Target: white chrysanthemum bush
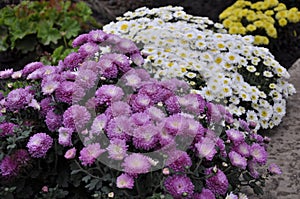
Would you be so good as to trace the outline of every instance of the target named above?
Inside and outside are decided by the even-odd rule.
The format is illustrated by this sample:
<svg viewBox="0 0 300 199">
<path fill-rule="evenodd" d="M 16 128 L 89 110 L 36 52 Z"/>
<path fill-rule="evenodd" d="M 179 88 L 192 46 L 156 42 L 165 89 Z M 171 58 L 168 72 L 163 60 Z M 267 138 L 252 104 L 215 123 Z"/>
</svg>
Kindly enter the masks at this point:
<svg viewBox="0 0 300 199">
<path fill-rule="evenodd" d="M 144 7 L 132 12 L 125 13 L 123 17 L 119 17 L 117 22 L 113 22 L 103 27 L 104 31 L 116 34 L 134 41 L 141 47 L 142 52 L 146 59 L 144 66 L 147 70 L 153 72 L 155 78 L 164 79 L 175 77 L 185 78 L 193 88 L 192 92 L 200 94 L 210 101 L 215 101 L 226 104 L 229 111 L 236 116 L 243 118 L 256 125 L 256 130 L 272 128 L 280 123 L 285 114 L 286 106 L 286 99 L 295 92 L 294 86 L 288 82 L 289 74 L 286 69 L 278 63 L 268 49 L 261 47 L 253 46 L 253 36 L 230 35 L 226 33 L 221 24 L 213 22 L 205 17 L 193 16 L 185 13 L 181 7 L 167 7 L 149 9 Z"/>
</svg>

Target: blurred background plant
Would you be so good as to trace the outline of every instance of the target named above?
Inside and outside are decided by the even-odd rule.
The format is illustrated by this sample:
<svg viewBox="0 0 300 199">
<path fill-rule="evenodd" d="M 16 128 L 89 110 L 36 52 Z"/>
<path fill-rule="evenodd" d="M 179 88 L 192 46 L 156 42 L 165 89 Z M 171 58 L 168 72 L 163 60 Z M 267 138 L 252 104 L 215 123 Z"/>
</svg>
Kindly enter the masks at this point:
<svg viewBox="0 0 300 199">
<path fill-rule="evenodd" d="M 300 13 L 297 7 L 291 7 L 294 6 L 300 6 L 294 1 L 285 1 L 287 4 L 283 3 L 284 1 L 272 0 L 252 1 L 238 0 L 231 6 L 225 9 L 219 16 L 219 18 L 222 22 L 224 26 L 228 30 L 230 34 L 253 35 L 255 36 L 254 44 L 269 48 L 276 58 L 280 58 L 279 54 L 284 53 L 281 51 L 287 51 L 292 54 L 296 53 L 299 55 L 298 49 L 293 49 L 292 46 L 296 46 L 298 48 L 296 43 L 299 42 L 299 31 Z M 277 60 L 287 68 L 296 60 L 286 56 L 287 60 Z M 289 54 L 288 52 L 283 54 Z"/>
<path fill-rule="evenodd" d="M 63 58 L 70 53 L 70 43 L 73 38 L 79 34 L 96 28 L 100 28 L 101 26 L 92 16 L 92 11 L 85 2 L 78 2 L 74 3 L 70 1 L 66 1 L 60 0 L 56 1 L 52 0 L 48 1 L 40 0 L 42 1 L 23 1 L 16 5 L 7 5 L 0 10 L 0 66 L 1 69 L 12 67 L 16 69 L 20 69 L 27 63 L 41 59 L 46 64 L 56 64 L 58 60 Z M 49 55 L 53 53 L 53 57 Z"/>
</svg>

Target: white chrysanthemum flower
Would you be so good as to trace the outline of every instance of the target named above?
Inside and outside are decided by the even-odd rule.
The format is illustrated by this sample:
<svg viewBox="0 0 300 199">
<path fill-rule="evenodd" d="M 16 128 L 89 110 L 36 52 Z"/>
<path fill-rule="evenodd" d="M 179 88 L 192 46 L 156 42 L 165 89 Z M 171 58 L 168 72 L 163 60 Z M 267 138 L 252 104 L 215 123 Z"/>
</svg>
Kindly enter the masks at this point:
<svg viewBox="0 0 300 199">
<path fill-rule="evenodd" d="M 258 121 L 258 117 L 256 112 L 252 110 L 247 110 L 246 115 L 246 120 L 249 121 L 257 122 Z"/>
<path fill-rule="evenodd" d="M 248 71 L 254 73 L 252 72 L 256 72 L 256 67 L 252 65 L 248 65 L 246 68 Z"/>
<path fill-rule="evenodd" d="M 274 114 L 280 115 L 283 116 L 286 114 L 285 107 L 285 103 L 275 103 L 273 107 L 274 109 Z"/>
<path fill-rule="evenodd" d="M 270 78 L 274 76 L 272 73 L 273 72 L 268 71 L 264 71 L 263 74 L 263 76 Z"/>
</svg>

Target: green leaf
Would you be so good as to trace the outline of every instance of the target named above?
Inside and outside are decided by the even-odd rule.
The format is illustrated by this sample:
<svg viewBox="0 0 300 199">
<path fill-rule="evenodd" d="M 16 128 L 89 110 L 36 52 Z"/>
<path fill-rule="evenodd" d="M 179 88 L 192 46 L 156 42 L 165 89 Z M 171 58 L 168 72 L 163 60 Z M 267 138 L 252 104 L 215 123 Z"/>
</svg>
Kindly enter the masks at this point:
<svg viewBox="0 0 300 199">
<path fill-rule="evenodd" d="M 61 39 L 61 35 L 58 29 L 52 27 L 53 25 L 52 23 L 47 21 L 48 22 L 40 23 L 38 29 L 38 33 L 37 35 L 40 40 L 41 38 L 41 42 L 45 45 L 49 45 L 52 41 L 52 43 L 57 44 L 58 40 Z"/>
<path fill-rule="evenodd" d="M 91 178 L 92 177 L 88 175 L 84 177 L 83 176 L 82 181 L 84 181 L 85 183 L 89 183 L 88 182 Z"/>
<path fill-rule="evenodd" d="M 63 32 L 66 38 L 69 39 L 72 37 L 73 37 L 77 36 L 80 30 L 80 26 L 78 22 L 75 20 L 71 18 L 65 18 L 63 22 L 61 24 L 61 32 Z"/>
<path fill-rule="evenodd" d="M 26 36 L 22 39 L 20 39 L 16 40 L 15 45 L 16 49 L 21 50 L 24 54 L 34 50 L 36 45 L 37 45 L 36 35 L 28 35 Z"/>
<path fill-rule="evenodd" d="M 97 187 L 95 186 L 100 187 L 102 186 L 102 181 L 98 179 L 95 179 L 91 180 L 91 182 L 87 185 L 84 187 L 87 188 L 90 190 L 93 190 Z"/>
<path fill-rule="evenodd" d="M 30 24 L 27 19 L 19 19 L 21 20 L 16 20 L 10 27 L 10 31 L 11 37 L 10 39 L 12 44 L 11 45 L 12 50 L 15 46 L 15 41 L 19 39 L 23 39 L 26 35 L 34 34 L 35 33 L 35 29 L 32 26 L 34 25 L 30 25 Z"/>
<path fill-rule="evenodd" d="M 250 184 L 250 188 L 251 186 L 255 194 L 259 195 L 263 195 L 264 193 L 263 189 L 258 185 L 254 182 L 251 182 Z"/>
<path fill-rule="evenodd" d="M 6 51 L 8 49 L 9 45 L 7 44 L 7 40 L 8 36 L 6 35 L 1 35 L 0 38 L 0 51 Z"/>
<path fill-rule="evenodd" d="M 77 3 L 76 4 L 75 9 L 76 7 L 75 13 L 77 9 L 77 12 L 79 12 L 78 15 L 82 17 L 84 21 L 87 21 L 89 17 L 92 13 L 92 11 L 87 4 L 82 1 L 81 1 Z"/>
</svg>

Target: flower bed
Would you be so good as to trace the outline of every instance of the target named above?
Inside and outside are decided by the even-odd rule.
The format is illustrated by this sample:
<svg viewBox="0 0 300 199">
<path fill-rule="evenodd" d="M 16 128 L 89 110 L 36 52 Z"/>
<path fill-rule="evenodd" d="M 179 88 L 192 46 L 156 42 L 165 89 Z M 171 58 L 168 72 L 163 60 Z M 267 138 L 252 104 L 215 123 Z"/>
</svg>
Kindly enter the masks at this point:
<svg viewBox="0 0 300 199">
<path fill-rule="evenodd" d="M 248 121 L 256 123 L 256 130 L 263 128 L 272 128 L 280 123 L 285 113 L 286 99 L 295 92 L 294 86 L 287 82 L 289 75 L 286 69 L 280 65 L 266 48 L 253 46 L 254 37 L 250 36 L 228 35 L 221 24 L 215 23 L 206 18 L 196 17 L 185 13 L 181 7 L 170 7 L 154 8 L 156 9 L 140 8 L 133 12 L 126 12 L 123 17 L 119 17 L 117 22 L 113 22 L 103 27 L 105 31 L 124 36 L 126 38 L 131 39 L 141 46 L 143 55 L 146 56 L 146 62 L 143 67 L 152 72 L 155 78 L 161 79 L 165 79 L 174 77 L 183 78 L 194 88 L 193 93 L 201 94 L 204 98 L 210 101 L 214 100 L 218 102 L 226 105 L 231 113 Z"/>
<path fill-rule="evenodd" d="M 78 36 L 73 43 L 73 47 L 79 47 L 78 51 L 70 54 L 56 66 L 46 66 L 38 62 L 27 64 L 22 71 L 5 70 L 1 72 L 1 84 L 6 86 L 0 97 L 1 152 L 0 156 L 1 186 L 0 191 L 1 197 L 30 198 L 167 198 L 228 198 L 247 197 L 238 192 L 242 186 L 250 186 L 258 194 L 262 194 L 261 186 L 269 175 L 281 173 L 280 169 L 272 163 L 267 171 L 260 171 L 267 162 L 267 154 L 266 149 L 269 139 L 254 133 L 255 123 L 242 120 L 235 124 L 232 114 L 227 111 L 224 106 L 204 100 L 200 94 L 191 93 L 189 84 L 178 79 L 155 80 L 145 70 L 137 67 L 142 65 L 144 61 L 136 45 L 131 41 L 112 34 L 107 34 L 99 30 Z"/>
</svg>

